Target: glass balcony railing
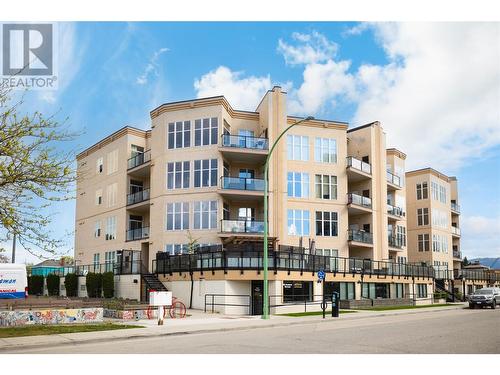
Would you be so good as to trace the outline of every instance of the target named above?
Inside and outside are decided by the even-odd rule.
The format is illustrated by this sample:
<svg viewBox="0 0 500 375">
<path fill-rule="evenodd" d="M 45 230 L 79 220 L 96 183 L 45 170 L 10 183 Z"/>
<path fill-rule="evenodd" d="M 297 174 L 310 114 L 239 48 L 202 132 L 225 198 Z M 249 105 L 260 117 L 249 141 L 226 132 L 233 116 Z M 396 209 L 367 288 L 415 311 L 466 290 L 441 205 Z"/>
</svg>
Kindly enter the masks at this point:
<svg viewBox="0 0 500 375">
<path fill-rule="evenodd" d="M 128 159 L 128 169 L 131 169 L 143 164 L 151 160 L 151 154 L 150 150 L 148 150 L 143 153 L 140 153 Z"/>
<path fill-rule="evenodd" d="M 358 170 L 368 174 L 371 174 L 371 165 L 367 163 L 353 157 L 349 156 L 348 158 L 347 156 L 347 167 L 351 167 Z"/>
<path fill-rule="evenodd" d="M 462 259 L 461 251 L 455 250 L 453 250 L 453 257 L 458 259 Z"/>
<path fill-rule="evenodd" d="M 351 229 L 348 232 L 348 241 L 353 241 L 371 244 L 373 243 L 373 237 L 371 233 L 359 230 L 355 230 Z"/>
<path fill-rule="evenodd" d="M 264 150 L 268 150 L 268 139 L 250 136 L 233 135 L 227 134 L 222 134 L 222 147 L 230 147 L 247 149 Z"/>
<path fill-rule="evenodd" d="M 126 235 L 126 241 L 140 240 L 149 238 L 149 227 L 141 227 L 143 228 L 139 228 L 127 230 Z"/>
<path fill-rule="evenodd" d="M 453 202 L 451 204 L 451 210 L 456 212 L 459 213 L 460 213 L 460 206 L 457 204 Z"/>
<path fill-rule="evenodd" d="M 402 248 L 404 245 L 403 239 L 399 237 L 393 236 L 389 236 L 388 239 L 388 243 L 390 247 L 398 248 Z"/>
<path fill-rule="evenodd" d="M 370 208 L 372 207 L 372 203 L 370 198 L 368 197 L 361 196 L 357 194 L 352 193 L 348 193 L 348 204 L 354 204 L 360 206 L 367 207 L 365 208 Z"/>
<path fill-rule="evenodd" d="M 460 228 L 453 226 L 451 227 L 452 231 L 452 235 L 453 234 L 460 236 L 461 235 Z"/>
<path fill-rule="evenodd" d="M 389 171 L 386 171 L 387 181 L 392 184 L 400 187 L 402 186 L 401 183 L 401 178 L 398 176 Z"/>
<path fill-rule="evenodd" d="M 221 232 L 232 233 L 264 233 L 264 221 L 246 220 L 221 220 Z"/>
<path fill-rule="evenodd" d="M 264 179 L 246 178 L 233 177 L 225 176 L 221 176 L 221 188 L 224 189 L 245 190 L 256 191 L 264 191 Z"/>
<path fill-rule="evenodd" d="M 405 214 L 402 208 L 396 206 L 390 205 L 392 204 L 387 204 L 387 211 L 389 215 L 391 215 L 401 217 L 405 216 Z"/>
<path fill-rule="evenodd" d="M 145 201 L 150 199 L 150 190 L 149 188 L 138 192 L 130 194 L 127 195 L 127 205 L 130 205 Z"/>
</svg>

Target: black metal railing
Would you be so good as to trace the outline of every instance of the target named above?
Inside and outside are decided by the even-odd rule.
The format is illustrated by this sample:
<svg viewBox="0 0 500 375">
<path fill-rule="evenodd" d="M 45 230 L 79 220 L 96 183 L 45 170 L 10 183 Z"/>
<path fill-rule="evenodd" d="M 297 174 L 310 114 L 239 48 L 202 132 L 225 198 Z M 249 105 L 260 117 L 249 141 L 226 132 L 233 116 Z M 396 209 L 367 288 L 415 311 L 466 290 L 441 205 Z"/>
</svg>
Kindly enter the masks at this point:
<svg viewBox="0 0 500 375">
<path fill-rule="evenodd" d="M 117 275 L 134 274 L 140 274 L 143 266 L 140 260 L 134 261 L 126 261 L 122 262 L 110 261 L 108 262 L 74 266 L 70 269 L 64 270 L 59 270 L 55 273 L 60 276 L 64 276 L 69 273 L 74 273 L 79 276 L 84 276 L 88 273 L 97 273 L 112 272 Z"/>
<path fill-rule="evenodd" d="M 434 277 L 435 273 L 434 268 L 423 265 L 414 265 L 365 259 L 334 257 L 287 251 L 268 251 L 268 264 L 269 270 L 282 271 L 318 272 L 320 270 L 331 273 L 380 275 L 414 277 Z M 202 253 L 158 256 L 153 262 L 153 272 L 160 274 L 171 274 L 175 272 L 181 272 L 229 270 L 254 270 L 261 271 L 263 267 L 263 251 L 242 251 L 218 250 L 212 252 Z"/>
<path fill-rule="evenodd" d="M 451 202 L 451 210 L 455 212 L 460 213 L 460 207 L 457 203 Z"/>
<path fill-rule="evenodd" d="M 204 309 L 205 313 L 210 310 L 214 314 L 216 306 L 225 307 L 230 307 L 235 308 L 235 307 L 248 309 L 248 315 L 252 315 L 252 301 L 250 295 L 223 294 L 205 294 Z M 230 301 L 226 301 L 227 298 Z"/>
<path fill-rule="evenodd" d="M 248 178 L 244 178 L 225 176 L 221 176 L 221 188 L 224 189 L 242 190 L 259 191 L 264 191 L 264 179 Z"/>
<path fill-rule="evenodd" d="M 401 178 L 398 176 L 389 171 L 386 171 L 386 177 L 388 182 L 399 187 L 403 186 L 402 185 L 401 182 Z"/>
<path fill-rule="evenodd" d="M 263 150 L 268 150 L 268 139 L 264 138 L 249 136 L 234 135 L 226 134 L 222 134 L 222 146 L 225 147 L 244 148 L 248 149 Z"/>
<path fill-rule="evenodd" d="M 348 204 L 354 204 L 360 206 L 362 206 L 368 208 L 372 208 L 372 202 L 370 198 L 369 197 L 365 197 L 354 193 L 348 193 L 347 196 L 348 200 Z"/>
<path fill-rule="evenodd" d="M 404 217 L 405 215 L 405 214 L 404 210 L 400 207 L 394 206 L 390 204 L 387 204 L 387 211 L 389 215 L 397 216 L 400 217 Z"/>
<path fill-rule="evenodd" d="M 150 198 L 150 189 L 148 188 L 141 191 L 127 195 L 127 205 L 130 205 L 149 200 Z"/>
<path fill-rule="evenodd" d="M 458 269 L 453 270 L 454 279 L 477 280 L 491 282 L 489 283 L 494 283 L 500 280 L 500 275 L 496 274 L 494 270 L 480 270 Z"/>
<path fill-rule="evenodd" d="M 149 238 L 149 231 L 150 233 L 149 227 L 142 227 L 140 228 L 130 229 L 126 231 L 126 241 L 129 241 L 140 240 Z"/>
<path fill-rule="evenodd" d="M 348 241 L 362 242 L 363 243 L 372 244 L 373 242 L 373 236 L 371 233 L 359 230 L 351 229 L 349 230 L 348 231 Z"/>
<path fill-rule="evenodd" d="M 151 154 L 150 149 L 146 151 L 138 154 L 128 159 L 128 169 L 131 169 L 148 162 L 151 160 Z"/>
<path fill-rule="evenodd" d="M 395 236 L 388 236 L 388 243 L 390 247 L 397 248 L 401 248 L 405 245 L 404 244 L 403 238 Z"/>
<path fill-rule="evenodd" d="M 349 156 L 348 158 L 347 156 L 347 167 L 350 167 L 358 170 L 368 174 L 371 174 L 371 165 L 367 163 L 353 157 Z"/>
<path fill-rule="evenodd" d="M 256 234 L 264 233 L 264 221 L 248 220 L 221 220 L 221 232 L 226 233 L 258 233 Z"/>
</svg>

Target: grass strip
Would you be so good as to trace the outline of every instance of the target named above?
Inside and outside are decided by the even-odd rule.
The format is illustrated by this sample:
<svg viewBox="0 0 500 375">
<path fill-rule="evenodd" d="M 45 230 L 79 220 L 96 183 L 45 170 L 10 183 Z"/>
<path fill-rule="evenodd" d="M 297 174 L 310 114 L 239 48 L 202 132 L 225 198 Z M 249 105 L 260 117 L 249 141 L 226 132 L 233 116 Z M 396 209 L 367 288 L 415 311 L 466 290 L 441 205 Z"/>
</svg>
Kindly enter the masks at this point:
<svg viewBox="0 0 500 375">
<path fill-rule="evenodd" d="M 51 325 L 30 325 L 20 326 L 0 327 L 0 338 L 47 335 L 84 332 L 108 331 L 113 330 L 137 328 L 144 328 L 141 326 L 110 323 L 101 323 L 99 324 L 83 324 Z"/>
</svg>

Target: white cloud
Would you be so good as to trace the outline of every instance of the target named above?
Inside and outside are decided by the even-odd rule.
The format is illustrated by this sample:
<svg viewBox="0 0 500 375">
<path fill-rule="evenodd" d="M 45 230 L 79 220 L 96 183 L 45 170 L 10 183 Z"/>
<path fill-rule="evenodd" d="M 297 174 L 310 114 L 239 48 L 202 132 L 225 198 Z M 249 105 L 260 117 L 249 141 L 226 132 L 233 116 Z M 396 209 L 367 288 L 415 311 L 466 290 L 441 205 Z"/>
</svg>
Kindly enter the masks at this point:
<svg viewBox="0 0 500 375">
<path fill-rule="evenodd" d="M 496 257 L 500 256 L 500 216 L 495 217 L 473 216 L 465 216 L 461 218 L 461 232 L 462 236 L 461 241 L 461 248 L 463 255 L 468 257 L 469 259 L 479 257 Z"/>
<path fill-rule="evenodd" d="M 329 40 L 323 35 L 315 31 L 310 34 L 304 34 L 296 32 L 292 34 L 292 39 L 297 42 L 297 45 L 292 45 L 285 42 L 280 38 L 278 42 L 278 51 L 284 56 L 286 63 L 290 65 L 319 63 L 330 60 L 335 56 L 338 48 L 337 44 Z"/>
<path fill-rule="evenodd" d="M 208 72 L 199 79 L 195 79 L 194 86 L 196 92 L 197 98 L 224 95 L 235 109 L 250 110 L 254 110 L 266 92 L 272 87 L 271 80 L 269 75 L 261 77 L 250 76 L 245 77 L 243 72 L 234 71 L 224 66 L 220 66 L 215 70 Z"/>
<path fill-rule="evenodd" d="M 142 74 L 136 78 L 136 83 L 140 85 L 144 85 L 148 83 L 148 81 L 149 77 L 153 74 L 157 76 L 158 74 L 158 60 L 161 55 L 170 50 L 167 48 L 161 48 L 156 51 L 153 54 L 145 68 Z"/>
</svg>

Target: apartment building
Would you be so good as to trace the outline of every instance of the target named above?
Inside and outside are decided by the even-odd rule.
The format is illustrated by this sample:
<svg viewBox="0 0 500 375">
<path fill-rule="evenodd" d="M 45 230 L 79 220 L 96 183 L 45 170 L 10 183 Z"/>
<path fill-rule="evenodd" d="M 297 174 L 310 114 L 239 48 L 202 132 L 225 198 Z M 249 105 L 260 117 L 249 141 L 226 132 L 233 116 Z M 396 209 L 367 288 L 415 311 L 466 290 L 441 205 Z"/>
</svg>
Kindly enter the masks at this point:
<svg viewBox="0 0 500 375">
<path fill-rule="evenodd" d="M 214 294 L 229 296 L 249 296 L 252 314 L 261 313 L 262 279 L 264 164 L 271 147 L 284 129 L 301 119 L 287 114 L 286 95 L 279 87 L 275 87 L 264 96 L 254 112 L 233 109 L 223 96 L 163 104 L 151 111 L 151 129 L 147 131 L 126 127 L 107 137 L 78 155 L 78 191 L 76 213 L 75 258 L 79 264 L 108 269 L 119 264 L 121 275 L 124 268 L 143 277 L 135 284 L 145 292 L 153 276 L 177 296 L 198 308 L 203 308 L 205 299 Z M 407 225 L 406 207 L 413 208 L 406 198 L 405 179 L 405 153 L 393 148 L 386 149 L 385 134 L 380 123 L 374 122 L 352 129 L 345 122 L 312 119 L 294 126 L 281 139 L 273 151 L 269 171 L 269 287 L 273 309 L 301 299 L 315 300 L 338 290 L 343 300 L 415 300 L 429 304 L 433 289 L 433 268 L 408 263 L 414 239 Z M 318 270 L 326 271 L 325 281 L 318 284 Z M 451 229 L 447 227 L 448 243 L 452 244 Z M 451 248 L 446 261 L 452 264 Z M 230 311 L 230 307 L 217 307 L 222 311 Z"/>
</svg>

